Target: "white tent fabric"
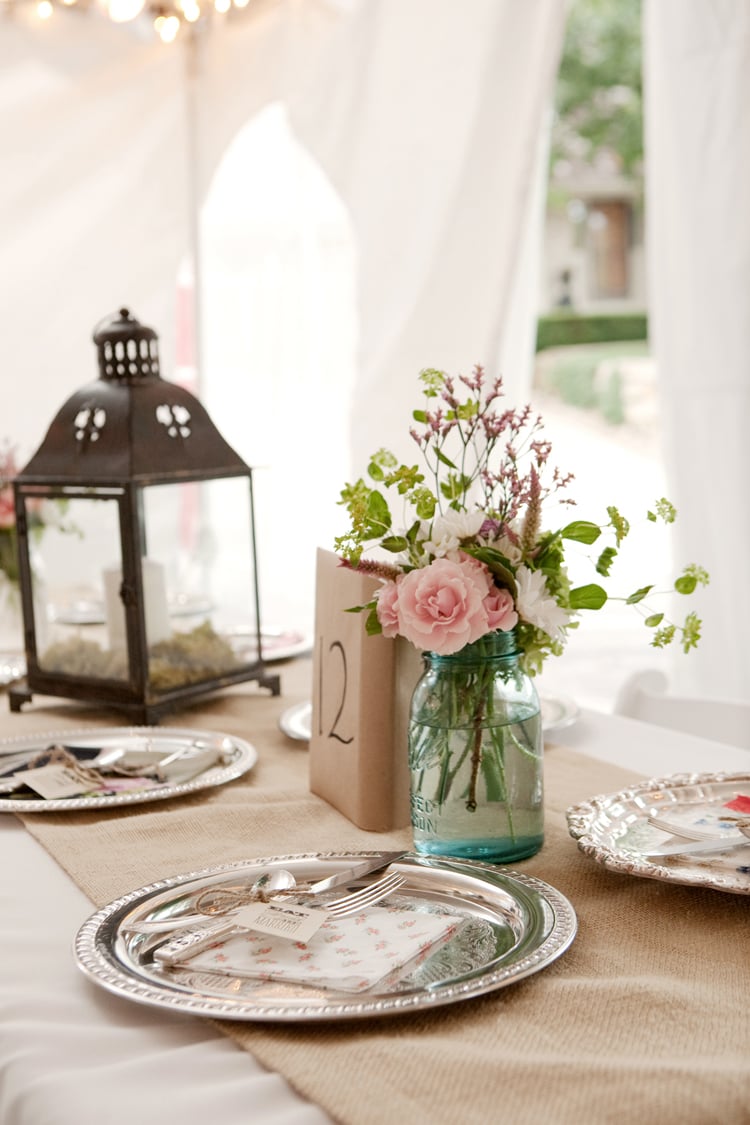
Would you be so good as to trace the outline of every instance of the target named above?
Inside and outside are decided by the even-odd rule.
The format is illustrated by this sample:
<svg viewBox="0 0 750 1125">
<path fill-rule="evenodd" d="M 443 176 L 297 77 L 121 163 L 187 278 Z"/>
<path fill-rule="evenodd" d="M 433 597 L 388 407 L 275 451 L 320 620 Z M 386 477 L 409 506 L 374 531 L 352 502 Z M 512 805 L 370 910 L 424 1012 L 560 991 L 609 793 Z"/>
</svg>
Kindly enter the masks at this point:
<svg viewBox="0 0 750 1125">
<path fill-rule="evenodd" d="M 750 213 L 747 200 L 750 177 L 750 8 L 733 0 L 649 0 L 644 11 L 648 242 L 650 282 L 651 336 L 661 381 L 670 496 L 680 512 L 675 526 L 679 556 L 707 567 L 712 582 L 699 600 L 704 622 L 704 638 L 696 653 L 675 665 L 675 683 L 690 694 L 750 700 L 750 661 L 747 650 L 747 630 L 750 623 L 750 507 L 747 501 L 750 466 Z"/>
<path fill-rule="evenodd" d="M 95 17 L 62 12 L 45 25 L 6 20 L 0 38 L 0 142 L 7 157 L 0 185 L 0 286 L 6 378 L 2 390 L 2 429 L 29 453 L 64 397 L 95 375 L 91 330 L 98 319 L 125 304 L 160 333 L 162 368 L 168 378 L 174 366 L 174 305 L 178 267 L 192 240 L 194 209 L 206 198 L 219 162 L 239 130 L 264 107 L 281 102 L 295 131 L 340 197 L 351 227 L 356 295 L 356 346 L 350 370 L 317 371 L 314 395 L 309 392 L 309 368 L 283 374 L 272 366 L 262 376 L 283 385 L 288 414 L 260 417 L 265 430 L 276 435 L 277 461 L 268 465 L 266 513 L 259 530 L 264 601 L 311 609 L 315 546 L 330 546 L 331 474 L 316 469 L 323 461 L 334 466 L 340 485 L 374 447 L 403 445 L 419 369 L 426 364 L 462 370 L 482 361 L 494 372 L 515 339 L 517 356 L 531 343 L 532 309 L 513 290 L 530 220 L 542 218 L 533 178 L 561 43 L 564 7 L 558 0 L 474 0 L 468 9 L 449 0 L 259 0 L 240 18 L 214 23 L 189 51 L 164 45 Z M 255 462 L 248 420 L 259 397 L 253 372 L 239 373 L 223 413 L 233 421 L 228 433 L 214 404 L 211 319 L 202 323 L 205 398 L 217 422 L 247 461 Z M 519 375 L 505 371 L 509 390 L 517 399 L 527 392 L 519 361 Z M 212 278 L 201 274 L 206 305 Z M 287 423 L 299 402 L 292 441 Z"/>
</svg>

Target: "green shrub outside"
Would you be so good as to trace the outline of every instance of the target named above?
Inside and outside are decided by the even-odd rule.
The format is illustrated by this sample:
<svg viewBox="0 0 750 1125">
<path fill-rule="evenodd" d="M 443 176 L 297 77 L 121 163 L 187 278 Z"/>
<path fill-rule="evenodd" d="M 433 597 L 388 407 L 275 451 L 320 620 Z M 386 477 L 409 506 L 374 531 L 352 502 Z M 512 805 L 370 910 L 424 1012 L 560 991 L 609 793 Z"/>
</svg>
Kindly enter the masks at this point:
<svg viewBox="0 0 750 1125">
<path fill-rule="evenodd" d="M 609 314 L 581 315 L 562 312 L 538 318 L 536 348 L 538 352 L 550 347 L 585 344 L 637 340 L 646 340 L 648 336 L 648 319 L 646 314 Z"/>
<path fill-rule="evenodd" d="M 646 340 L 631 340 L 590 345 L 563 347 L 550 353 L 543 367 L 539 369 L 536 376 L 541 386 L 557 395 L 563 402 L 584 410 L 597 410 L 612 426 L 621 424 L 626 420 L 623 399 L 623 378 L 617 361 L 626 357 L 649 354 Z M 606 376 L 601 372 L 597 381 L 597 372 L 606 360 L 610 364 Z"/>
</svg>

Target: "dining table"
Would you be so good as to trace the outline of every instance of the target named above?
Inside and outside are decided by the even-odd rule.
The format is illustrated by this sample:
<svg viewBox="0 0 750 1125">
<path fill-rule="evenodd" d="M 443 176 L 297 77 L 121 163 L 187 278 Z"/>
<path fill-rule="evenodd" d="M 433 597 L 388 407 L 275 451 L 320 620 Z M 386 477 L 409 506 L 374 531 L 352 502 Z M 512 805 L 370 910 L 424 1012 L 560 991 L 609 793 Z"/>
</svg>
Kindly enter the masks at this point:
<svg viewBox="0 0 750 1125">
<path fill-rule="evenodd" d="M 570 725 L 545 733 L 545 841 L 539 853 L 507 869 L 555 888 L 575 910 L 578 931 L 563 953 L 539 971 L 455 1003 L 353 1018 L 276 1021 L 219 1018 L 114 993 L 83 973 L 74 953 L 76 936 L 93 913 L 131 891 L 174 876 L 250 859 L 323 853 L 410 849 L 413 841 L 408 825 L 376 833 L 360 829 L 310 789 L 308 743 L 281 730 L 282 715 L 311 697 L 312 660 L 308 655 L 280 663 L 281 694 L 274 698 L 251 682 L 217 692 L 162 720 L 167 724 L 244 740 L 258 752 L 252 769 L 225 784 L 164 800 L 121 807 L 0 814 L 0 1122 L 4 1125 L 164 1125 L 319 1125 L 325 1124 L 487 1125 L 491 1123 L 579 1125 L 640 1121 L 647 1125 L 748 1125 L 750 1112 L 750 896 L 609 869 L 581 848 L 569 829 L 567 809 L 648 779 L 749 770 L 748 751 L 619 716 L 582 708 Z M 0 710 L 0 740 L 126 725 L 117 713 L 49 697 L 36 697 L 18 714 Z"/>
</svg>

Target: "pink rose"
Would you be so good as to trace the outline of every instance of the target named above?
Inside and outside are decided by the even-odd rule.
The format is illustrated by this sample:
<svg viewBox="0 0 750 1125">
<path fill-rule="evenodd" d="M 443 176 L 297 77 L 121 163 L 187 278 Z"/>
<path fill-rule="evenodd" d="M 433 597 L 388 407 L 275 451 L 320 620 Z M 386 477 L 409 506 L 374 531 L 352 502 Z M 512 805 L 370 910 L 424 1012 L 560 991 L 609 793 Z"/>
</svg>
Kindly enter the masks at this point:
<svg viewBox="0 0 750 1125">
<path fill-rule="evenodd" d="M 507 631 L 513 629 L 518 622 L 518 614 L 515 609 L 512 596 L 507 589 L 500 589 L 496 588 L 484 600 L 484 606 L 487 616 L 489 629 Z"/>
<path fill-rule="evenodd" d="M 387 581 L 376 593 L 376 614 L 381 625 L 384 636 L 390 638 L 395 637 L 399 631 L 398 604 L 399 594 L 398 583 L 394 581 Z"/>
<path fill-rule="evenodd" d="M 0 489 L 0 528 L 11 528 L 15 526 L 15 509 L 13 491 L 9 485 L 4 488 Z"/>
<path fill-rule="evenodd" d="M 483 593 L 487 593 L 491 592 L 494 586 L 493 579 L 488 567 L 484 563 L 461 551 L 459 558 L 461 564 L 470 574 Z"/>
<path fill-rule="evenodd" d="M 483 603 L 487 590 L 475 580 L 472 567 L 440 557 L 428 566 L 411 571 L 399 580 L 397 612 L 401 634 L 419 649 L 432 651 L 440 655 L 451 655 L 488 632 L 487 616 Z"/>
</svg>

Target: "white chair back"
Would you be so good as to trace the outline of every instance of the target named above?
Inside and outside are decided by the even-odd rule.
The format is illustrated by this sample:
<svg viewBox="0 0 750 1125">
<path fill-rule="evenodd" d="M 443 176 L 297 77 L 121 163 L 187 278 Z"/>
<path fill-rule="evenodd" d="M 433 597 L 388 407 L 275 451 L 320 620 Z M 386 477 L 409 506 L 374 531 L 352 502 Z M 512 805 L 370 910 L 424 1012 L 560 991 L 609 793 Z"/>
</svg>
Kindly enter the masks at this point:
<svg viewBox="0 0 750 1125">
<path fill-rule="evenodd" d="M 750 703 L 733 700 L 679 697 L 668 694 L 668 679 L 663 673 L 654 669 L 633 673 L 620 688 L 614 706 L 614 713 L 750 750 Z"/>
</svg>

